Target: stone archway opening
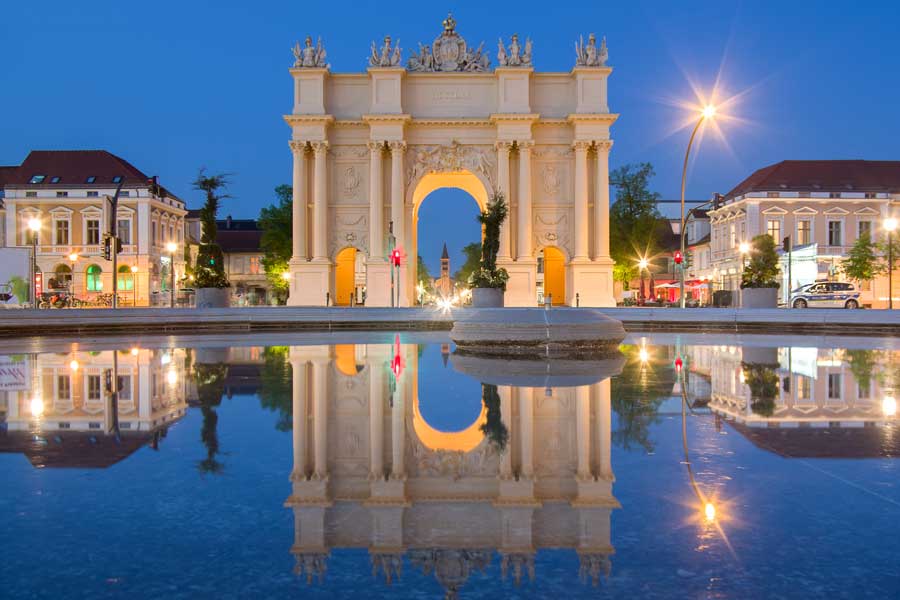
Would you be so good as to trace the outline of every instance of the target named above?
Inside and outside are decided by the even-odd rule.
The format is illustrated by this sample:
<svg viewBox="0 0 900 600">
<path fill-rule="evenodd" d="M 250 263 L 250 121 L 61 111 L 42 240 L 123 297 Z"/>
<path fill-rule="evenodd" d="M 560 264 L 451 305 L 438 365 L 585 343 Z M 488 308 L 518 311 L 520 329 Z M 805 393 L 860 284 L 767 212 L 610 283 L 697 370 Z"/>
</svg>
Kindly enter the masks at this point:
<svg viewBox="0 0 900 600">
<path fill-rule="evenodd" d="M 354 247 L 345 247 L 336 254 L 335 258 L 334 285 L 335 293 L 334 306 L 356 306 L 364 304 L 366 293 L 366 271 L 365 256 Z"/>
<path fill-rule="evenodd" d="M 549 294 L 553 306 L 566 305 L 566 286 L 565 273 L 566 257 L 562 250 L 554 246 L 547 246 L 540 251 L 538 257 L 538 302 L 543 304 Z"/>
</svg>

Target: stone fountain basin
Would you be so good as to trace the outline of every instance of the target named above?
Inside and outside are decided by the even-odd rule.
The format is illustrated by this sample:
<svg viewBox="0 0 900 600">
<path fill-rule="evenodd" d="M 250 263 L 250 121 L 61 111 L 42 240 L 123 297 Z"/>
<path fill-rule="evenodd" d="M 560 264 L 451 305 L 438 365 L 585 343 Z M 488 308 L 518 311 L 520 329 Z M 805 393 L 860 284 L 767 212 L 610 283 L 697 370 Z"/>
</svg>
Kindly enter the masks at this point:
<svg viewBox="0 0 900 600">
<path fill-rule="evenodd" d="M 457 353 L 485 356 L 515 357 L 564 358 L 580 359 L 609 357 L 618 354 L 618 346 L 625 337 L 625 330 L 621 322 L 607 316 L 598 310 L 579 308 L 559 308 L 548 310 L 540 308 L 484 308 L 480 309 L 467 309 L 454 314 L 455 320 L 450 336 L 457 346 Z"/>
</svg>

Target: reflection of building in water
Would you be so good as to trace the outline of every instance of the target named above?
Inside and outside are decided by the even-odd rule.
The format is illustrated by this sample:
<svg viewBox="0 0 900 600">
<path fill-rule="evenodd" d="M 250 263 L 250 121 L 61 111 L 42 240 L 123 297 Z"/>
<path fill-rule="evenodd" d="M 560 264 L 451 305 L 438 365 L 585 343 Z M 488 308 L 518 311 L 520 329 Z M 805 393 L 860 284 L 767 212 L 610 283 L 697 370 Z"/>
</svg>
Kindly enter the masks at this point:
<svg viewBox="0 0 900 600">
<path fill-rule="evenodd" d="M 391 370 L 393 346 L 355 346 L 353 365 L 326 346 L 292 347 L 294 468 L 291 474 L 292 492 L 285 505 L 294 510 L 296 571 L 310 580 L 323 577 L 330 548 L 368 547 L 373 569 L 389 581 L 398 576 L 404 553 L 414 566 L 434 575 L 452 596 L 472 572 L 486 567 L 495 549 L 500 553 L 502 570 L 518 580 L 525 574 L 532 576 L 537 548 L 574 548 L 581 559 L 582 574 L 596 581 L 610 569 L 610 512 L 619 505 L 612 493 L 613 474 L 610 462 L 610 382 L 553 391 L 547 396 L 544 389 L 499 387 L 502 418 L 510 434 L 504 451 L 498 451 L 480 430 L 487 417 L 484 408 L 470 426 L 455 432 L 441 431 L 422 417 L 417 377 L 417 346 L 400 346 L 402 372 L 396 385 Z"/>
<path fill-rule="evenodd" d="M 695 346 L 688 349 L 693 373 L 708 373 L 711 410 L 728 421 L 740 433 L 764 449 L 790 456 L 835 456 L 900 455 L 900 437 L 891 434 L 893 417 L 885 414 L 882 403 L 887 392 L 880 374 L 891 354 L 883 351 L 804 348 L 767 348 L 720 346 Z"/>
<path fill-rule="evenodd" d="M 29 375 L 21 385 L 0 393 L 0 407 L 4 412 L 5 428 L 0 434 L 0 452 L 23 452 L 35 466 L 105 467 L 121 460 L 145 444 L 156 444 L 169 424 L 181 418 L 186 412 L 185 392 L 184 350 L 119 350 L 114 369 L 113 351 L 31 355 L 21 356 L 22 368 Z M 116 410 L 107 388 L 114 378 L 117 382 L 118 398 Z M 120 437 L 108 436 L 117 429 Z"/>
</svg>

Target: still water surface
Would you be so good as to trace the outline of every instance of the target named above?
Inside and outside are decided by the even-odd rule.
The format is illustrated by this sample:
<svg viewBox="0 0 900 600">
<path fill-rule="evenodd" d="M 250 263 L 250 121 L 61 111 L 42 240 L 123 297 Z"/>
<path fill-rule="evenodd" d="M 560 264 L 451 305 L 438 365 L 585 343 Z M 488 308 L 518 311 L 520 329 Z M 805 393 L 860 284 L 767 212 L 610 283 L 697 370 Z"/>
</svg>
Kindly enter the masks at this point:
<svg viewBox="0 0 900 600">
<path fill-rule="evenodd" d="M 630 335 L 617 359 L 589 364 L 534 364 L 523 371 L 521 364 L 462 360 L 442 335 L 345 335 L 338 337 L 280 336 L 175 340 L 47 342 L 34 354 L 6 348 L 0 359 L 0 445 L 3 596 L 12 598 L 107 597 L 258 597 L 481 598 L 485 597 L 900 598 L 900 435 L 893 392 L 900 376 L 900 353 L 891 339 Z"/>
</svg>

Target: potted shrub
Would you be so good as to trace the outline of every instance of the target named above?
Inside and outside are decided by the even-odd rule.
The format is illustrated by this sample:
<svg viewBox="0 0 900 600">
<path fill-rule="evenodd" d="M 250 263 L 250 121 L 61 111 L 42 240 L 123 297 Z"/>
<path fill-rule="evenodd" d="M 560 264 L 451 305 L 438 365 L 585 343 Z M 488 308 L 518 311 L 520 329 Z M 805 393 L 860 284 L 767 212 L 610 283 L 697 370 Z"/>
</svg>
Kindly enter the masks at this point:
<svg viewBox="0 0 900 600">
<path fill-rule="evenodd" d="M 763 417 L 769 417 L 773 415 L 776 407 L 775 397 L 778 393 L 779 378 L 776 372 L 779 364 L 771 364 L 742 362 L 742 367 L 745 382 L 750 391 L 751 399 L 751 409 L 753 413 Z"/>
<path fill-rule="evenodd" d="M 496 267 L 496 258 L 499 250 L 501 225 L 509 213 L 502 193 L 497 192 L 492 198 L 485 211 L 478 216 L 478 220 L 484 226 L 484 242 L 482 246 L 481 259 L 479 266 L 469 277 L 469 284 L 472 289 L 472 305 L 477 308 L 504 307 L 504 294 L 509 276 L 506 269 Z"/>
<path fill-rule="evenodd" d="M 755 236 L 752 240 L 750 260 L 744 268 L 742 273 L 741 288 L 741 308 L 777 308 L 777 296 L 779 285 L 779 273 L 778 259 L 773 238 L 767 234 Z"/>
<path fill-rule="evenodd" d="M 222 251 L 216 242 L 217 236 L 216 219 L 219 201 L 229 196 L 221 193 L 227 184 L 227 176 L 223 174 L 207 176 L 204 169 L 201 169 L 194 183 L 194 188 L 205 192 L 206 200 L 200 212 L 201 228 L 201 238 L 196 263 L 193 268 L 193 272 L 196 289 L 196 308 L 213 308 L 228 307 L 230 303 L 230 284 L 224 270 L 224 259 Z"/>
</svg>

